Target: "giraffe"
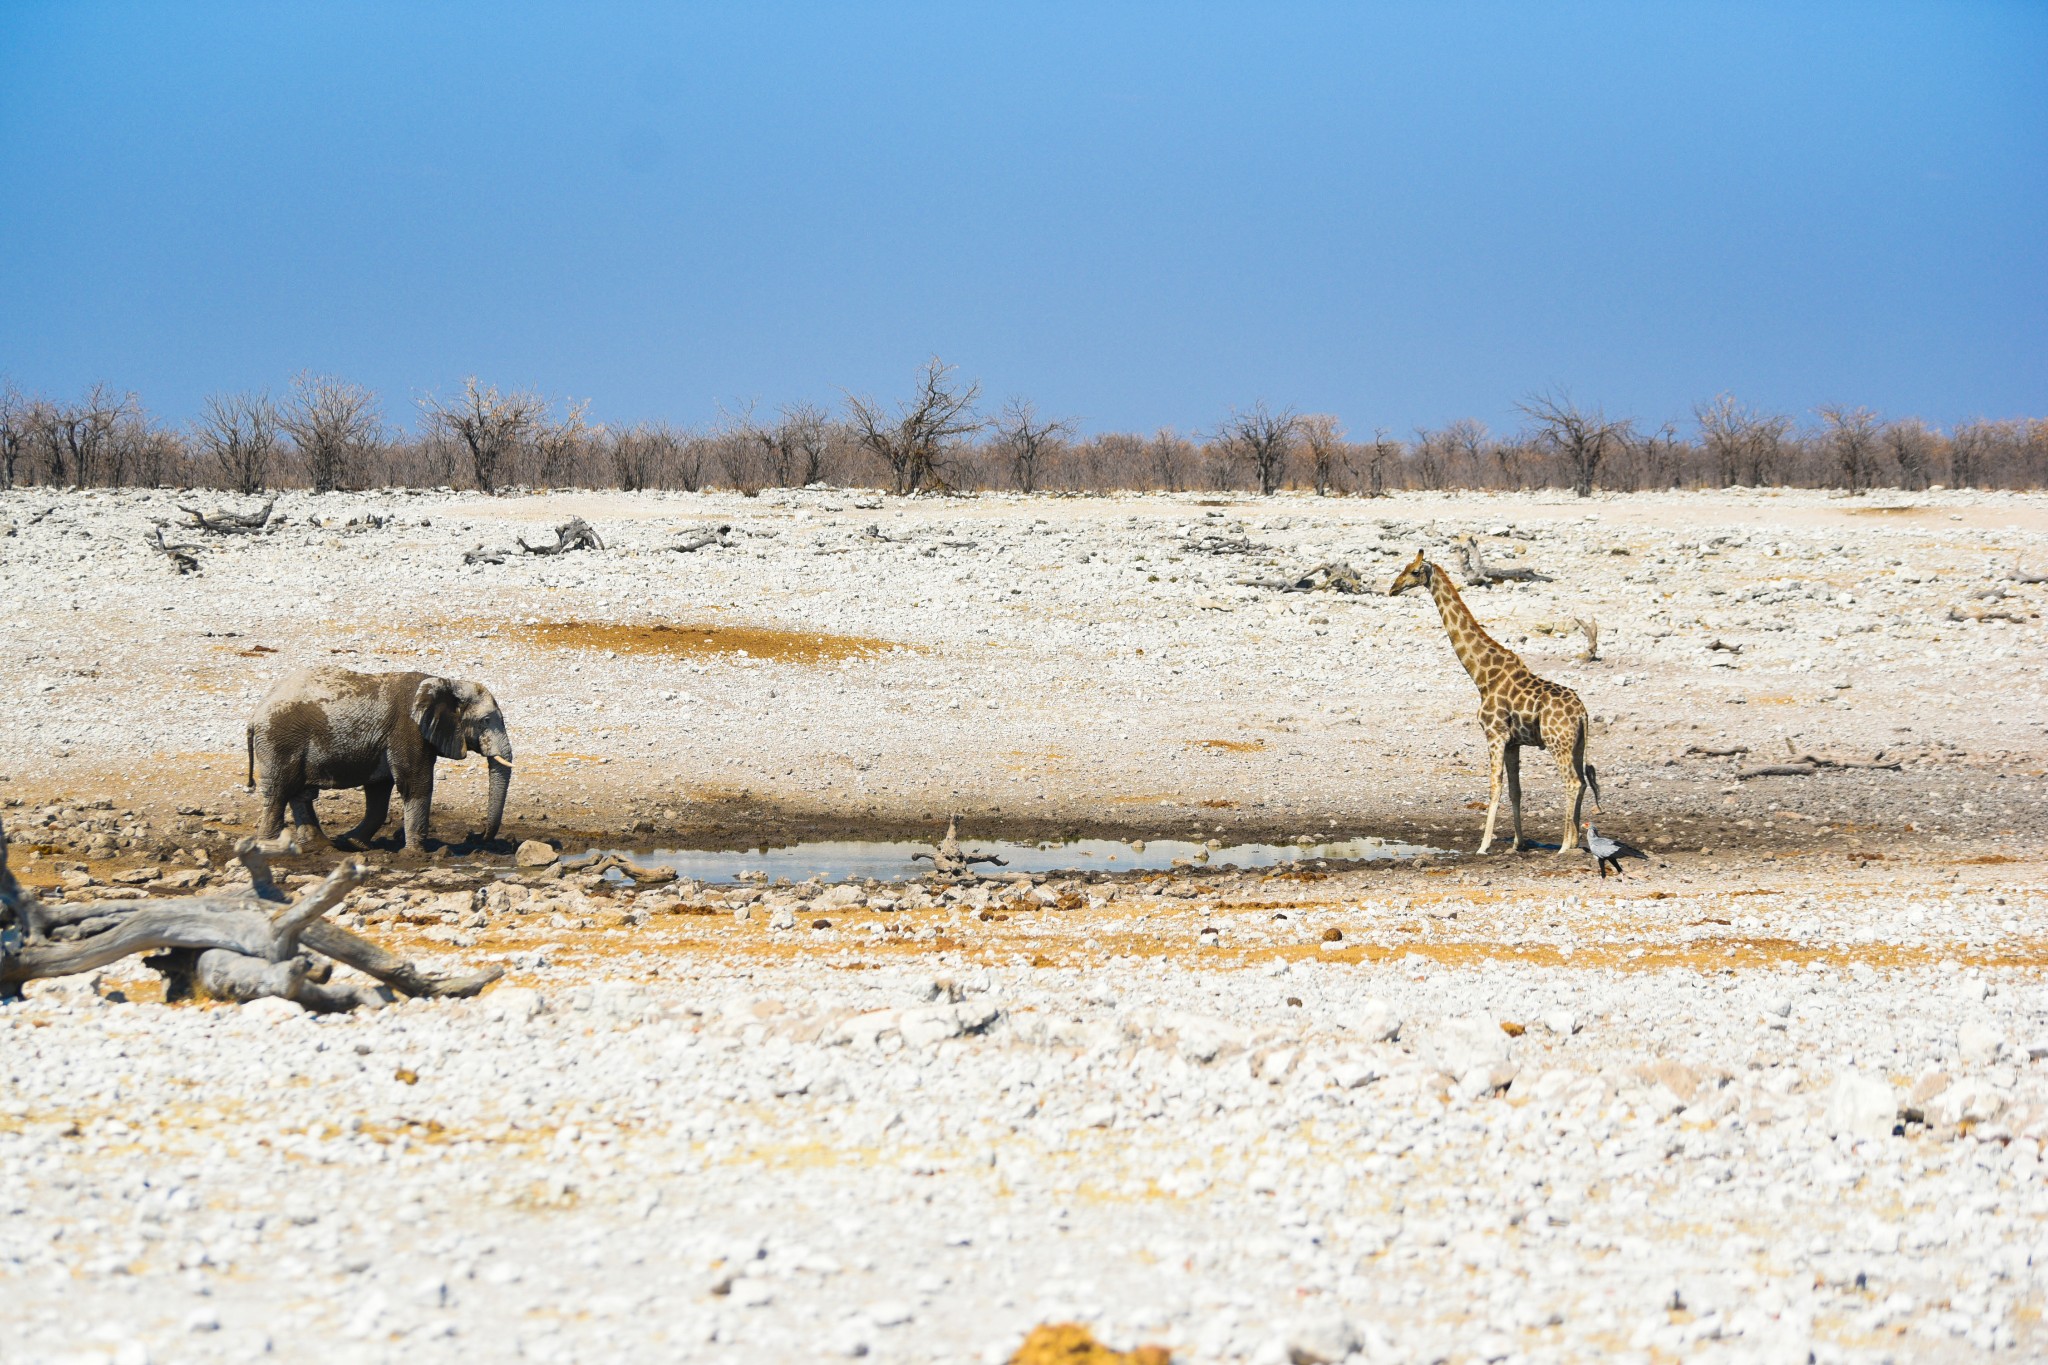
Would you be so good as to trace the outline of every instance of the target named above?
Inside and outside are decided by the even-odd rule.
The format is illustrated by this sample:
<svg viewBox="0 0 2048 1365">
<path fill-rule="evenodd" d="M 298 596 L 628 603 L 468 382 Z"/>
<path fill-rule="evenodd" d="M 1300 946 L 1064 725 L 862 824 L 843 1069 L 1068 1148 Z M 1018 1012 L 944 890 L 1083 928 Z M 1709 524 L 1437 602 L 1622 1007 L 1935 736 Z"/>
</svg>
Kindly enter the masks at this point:
<svg viewBox="0 0 2048 1365">
<path fill-rule="evenodd" d="M 1490 637 L 1475 619 L 1446 572 L 1419 553 L 1388 588 L 1391 597 L 1419 585 L 1431 592 L 1454 651 L 1478 688 L 1481 699 L 1480 720 L 1489 751 L 1491 794 L 1479 854 L 1489 852 L 1504 782 L 1509 796 L 1513 823 L 1513 852 L 1523 848 L 1519 752 L 1524 743 L 1551 750 L 1569 794 L 1568 813 L 1559 856 L 1577 848 L 1584 795 L 1590 787 L 1597 810 L 1599 799 L 1595 769 L 1584 760 L 1589 714 L 1572 690 L 1537 677 L 1516 654 Z"/>
</svg>

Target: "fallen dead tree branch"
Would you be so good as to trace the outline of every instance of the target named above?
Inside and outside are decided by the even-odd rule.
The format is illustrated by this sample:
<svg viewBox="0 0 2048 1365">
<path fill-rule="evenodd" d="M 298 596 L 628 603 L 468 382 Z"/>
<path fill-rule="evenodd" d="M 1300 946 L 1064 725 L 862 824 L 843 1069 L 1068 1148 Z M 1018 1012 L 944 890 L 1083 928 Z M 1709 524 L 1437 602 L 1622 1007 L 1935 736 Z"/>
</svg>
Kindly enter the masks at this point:
<svg viewBox="0 0 2048 1365">
<path fill-rule="evenodd" d="M 731 524 L 722 524 L 715 527 L 702 527 L 688 533 L 680 543 L 667 547 L 671 551 L 679 553 L 692 553 L 708 547 L 727 548 L 734 546 Z"/>
<path fill-rule="evenodd" d="M 1786 742 L 1788 757 L 1786 762 L 1762 764 L 1736 773 L 1739 780 L 1770 776 L 1810 776 L 1822 771 L 1837 770 L 1874 770 L 1897 771 L 1902 769 L 1903 761 L 1899 759 L 1886 759 L 1881 751 L 1870 760 L 1840 759 L 1797 751 L 1788 738 Z"/>
<path fill-rule="evenodd" d="M 605 550 L 604 543 L 592 527 L 580 517 L 575 517 L 555 528 L 556 542 L 552 545 L 535 546 L 527 543 L 522 537 L 518 539 L 519 548 L 525 553 L 546 556 L 557 555 L 576 550 Z"/>
<path fill-rule="evenodd" d="M 975 864 L 1007 865 L 1005 859 L 994 855 L 970 855 L 963 852 L 957 840 L 957 817 L 950 817 L 947 831 L 934 852 L 911 854 L 911 860 L 927 860 L 932 863 L 934 875 L 953 876 L 969 872 Z"/>
<path fill-rule="evenodd" d="M 580 871 L 599 876 L 609 871 L 616 871 L 642 886 L 662 885 L 678 880 L 678 873 L 673 868 L 650 868 L 642 867 L 617 854 L 592 852 L 559 861 L 559 866 L 566 871 Z"/>
<path fill-rule="evenodd" d="M 259 534 L 267 532 L 276 501 L 274 496 L 255 512 L 241 513 L 227 511 L 203 512 L 196 508 L 177 503 L 177 509 L 191 519 L 189 526 L 207 534 L 238 535 Z"/>
<path fill-rule="evenodd" d="M 1951 605 L 1945 618 L 1952 622 L 2001 622 L 2013 624 L 2022 624 L 2028 621 L 2039 619 L 2039 613 L 2001 609 L 1988 609 L 1971 612 Z"/>
<path fill-rule="evenodd" d="M 1361 575 L 1346 562 L 1332 561 L 1319 564 L 1294 577 L 1282 579 L 1238 579 L 1236 585 L 1265 588 L 1285 592 L 1331 591 L 1346 594 L 1365 594 L 1368 589 Z"/>
<path fill-rule="evenodd" d="M 1696 745 L 1688 745 L 1682 756 L 1715 757 L 1733 757 L 1750 753 L 1749 747 L 1740 745 L 1723 748 L 1715 748 Z"/>
<path fill-rule="evenodd" d="M 502 975 L 501 967 L 455 979 L 437 979 L 322 917 L 370 877 L 369 869 L 357 860 L 346 863 L 290 901 L 272 880 L 266 855 L 254 839 L 244 839 L 235 852 L 252 877 L 247 889 L 189 898 L 92 902 L 83 906 L 47 905 L 17 881 L 7 863 L 6 831 L 0 827 L 0 1000 L 19 998 L 26 982 L 88 972 L 136 954 L 155 954 L 144 962 L 165 976 L 169 1000 L 191 994 L 196 987 L 217 998 L 239 1001 L 275 996 L 321 1012 L 345 1010 L 382 999 L 360 987 L 329 984 L 333 961 L 347 964 L 396 989 L 415 995 L 473 995 Z"/>
<path fill-rule="evenodd" d="M 1186 536 L 1185 547 L 1188 552 L 1216 555 L 1247 554 L 1267 547 L 1254 545 L 1247 535 L 1234 535 L 1218 532 L 1194 532 Z"/>
<path fill-rule="evenodd" d="M 1454 544 L 1464 561 L 1468 586 L 1484 587 L 1503 581 L 1554 581 L 1549 577 L 1530 567 L 1489 565 L 1485 560 L 1476 536 L 1467 535 L 1455 539 Z"/>
<path fill-rule="evenodd" d="M 162 527 L 156 527 L 145 539 L 152 549 L 168 558 L 180 576 L 200 572 L 200 562 L 189 551 L 195 547 L 172 546 L 164 541 Z"/>
<path fill-rule="evenodd" d="M 499 549 L 488 549 L 480 544 L 463 554 L 463 562 L 465 566 L 479 564 L 504 564 L 509 552 Z"/>
</svg>

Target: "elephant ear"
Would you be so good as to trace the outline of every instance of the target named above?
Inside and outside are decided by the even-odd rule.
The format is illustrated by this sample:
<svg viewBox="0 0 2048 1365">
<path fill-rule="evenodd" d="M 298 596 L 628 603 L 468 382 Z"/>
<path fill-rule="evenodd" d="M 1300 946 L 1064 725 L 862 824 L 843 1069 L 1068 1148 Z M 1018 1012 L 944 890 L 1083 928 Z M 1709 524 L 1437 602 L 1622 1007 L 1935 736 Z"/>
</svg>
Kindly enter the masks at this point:
<svg viewBox="0 0 2048 1365">
<path fill-rule="evenodd" d="M 460 704 L 452 684 L 445 678 L 429 677 L 420 683 L 411 703 L 411 717 L 430 746 L 442 757 L 460 761 L 465 755 L 460 716 Z"/>
</svg>

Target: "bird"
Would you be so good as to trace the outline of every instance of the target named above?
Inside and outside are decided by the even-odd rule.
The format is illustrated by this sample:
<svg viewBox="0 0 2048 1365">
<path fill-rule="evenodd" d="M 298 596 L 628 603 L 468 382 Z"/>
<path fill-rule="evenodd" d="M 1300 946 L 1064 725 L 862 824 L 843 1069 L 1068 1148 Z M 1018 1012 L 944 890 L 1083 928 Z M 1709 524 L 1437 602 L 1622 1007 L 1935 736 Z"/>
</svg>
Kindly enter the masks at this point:
<svg viewBox="0 0 2048 1365">
<path fill-rule="evenodd" d="M 1584 827 L 1587 851 L 1595 858 L 1602 879 L 1606 876 L 1611 865 L 1616 876 L 1623 875 L 1621 860 L 1625 858 L 1634 858 L 1647 861 L 1647 855 L 1640 850 L 1619 841 L 1597 833 L 1590 820 Z"/>
</svg>

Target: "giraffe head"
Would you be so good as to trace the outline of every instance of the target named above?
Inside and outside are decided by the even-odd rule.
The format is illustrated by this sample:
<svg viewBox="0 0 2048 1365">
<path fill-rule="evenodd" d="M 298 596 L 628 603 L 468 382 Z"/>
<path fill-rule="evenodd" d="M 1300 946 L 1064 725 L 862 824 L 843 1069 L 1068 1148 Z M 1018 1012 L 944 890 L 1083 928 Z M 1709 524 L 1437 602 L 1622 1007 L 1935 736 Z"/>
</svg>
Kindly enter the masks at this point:
<svg viewBox="0 0 2048 1365">
<path fill-rule="evenodd" d="M 1423 551 L 1419 550 L 1417 554 L 1390 586 L 1387 593 L 1391 596 L 1398 595 L 1410 588 L 1420 586 L 1428 590 L 1435 567 L 1425 559 Z"/>
</svg>

